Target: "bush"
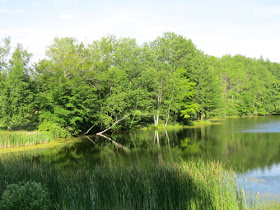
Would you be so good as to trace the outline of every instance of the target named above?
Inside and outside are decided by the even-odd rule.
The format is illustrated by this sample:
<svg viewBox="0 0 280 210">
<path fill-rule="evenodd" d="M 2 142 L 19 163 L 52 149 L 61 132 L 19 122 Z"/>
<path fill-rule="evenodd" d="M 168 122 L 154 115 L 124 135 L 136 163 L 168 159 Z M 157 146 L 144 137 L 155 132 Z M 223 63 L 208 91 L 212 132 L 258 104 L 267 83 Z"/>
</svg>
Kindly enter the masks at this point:
<svg viewBox="0 0 280 210">
<path fill-rule="evenodd" d="M 60 138 L 58 137 L 64 138 L 70 135 L 68 131 L 67 133 L 67 130 L 62 127 L 57 123 L 52 122 L 48 121 L 46 121 L 42 122 L 39 126 L 39 130 L 42 131 L 47 131 L 53 134 L 55 138 Z"/>
<path fill-rule="evenodd" d="M 50 208 L 50 204 L 49 193 L 45 190 L 41 184 L 36 182 L 29 181 L 25 183 L 20 182 L 19 184 L 12 184 L 8 185 L 3 193 L 1 198 L 2 198 L 0 205 L 1 209 L 10 209 L 8 210 L 14 209 L 21 210 L 25 209 L 32 210 L 45 210 Z"/>
</svg>

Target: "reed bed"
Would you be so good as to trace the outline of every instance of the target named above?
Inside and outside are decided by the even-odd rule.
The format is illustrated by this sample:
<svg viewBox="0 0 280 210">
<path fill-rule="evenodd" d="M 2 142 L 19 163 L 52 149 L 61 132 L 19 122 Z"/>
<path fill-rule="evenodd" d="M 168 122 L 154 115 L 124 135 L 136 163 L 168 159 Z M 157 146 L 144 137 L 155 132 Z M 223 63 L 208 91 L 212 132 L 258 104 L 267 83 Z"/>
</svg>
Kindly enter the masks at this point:
<svg viewBox="0 0 280 210">
<path fill-rule="evenodd" d="M 53 140 L 54 140 L 54 136 L 50 133 L 46 132 L 42 132 L 34 131 L 36 132 L 16 131 L 0 131 L 0 148 L 16 147 L 29 145 L 27 146 L 38 144 L 47 143 Z"/>
<path fill-rule="evenodd" d="M 146 167 L 136 166 L 124 168 L 118 167 L 110 168 L 103 166 L 95 167 L 90 164 L 86 166 L 82 166 L 78 169 L 57 169 L 54 164 L 39 161 L 39 159 L 34 157 L 21 156 L 13 157 L 6 156 L 0 160 L 0 197 L 7 185 L 31 181 L 37 182 L 43 185 L 49 193 L 52 205 L 51 209 L 248 209 L 257 208 L 256 204 L 252 201 L 245 200 L 245 193 L 237 188 L 233 172 L 224 170 L 221 164 L 217 162 L 205 162 L 193 160 L 173 165 L 160 165 L 152 167 Z"/>
</svg>

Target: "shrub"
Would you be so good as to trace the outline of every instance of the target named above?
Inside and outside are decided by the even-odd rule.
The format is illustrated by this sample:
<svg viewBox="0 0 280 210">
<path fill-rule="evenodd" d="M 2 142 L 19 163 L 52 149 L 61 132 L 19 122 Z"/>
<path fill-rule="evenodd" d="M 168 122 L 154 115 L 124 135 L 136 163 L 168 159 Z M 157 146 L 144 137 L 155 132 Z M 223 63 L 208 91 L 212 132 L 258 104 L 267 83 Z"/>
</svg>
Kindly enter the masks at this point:
<svg viewBox="0 0 280 210">
<path fill-rule="evenodd" d="M 70 135 L 68 131 L 67 133 L 67 130 L 62 127 L 57 123 L 51 122 L 49 121 L 46 121 L 42 122 L 39 126 L 39 130 L 42 131 L 48 131 L 53 134 L 55 138 L 60 138 L 58 137 L 64 138 Z"/>
<path fill-rule="evenodd" d="M 22 209 L 35 210 L 45 210 L 50 208 L 50 206 L 49 193 L 45 190 L 41 184 L 36 182 L 29 181 L 25 183 L 20 182 L 19 184 L 12 184 L 8 185 L 3 193 L 1 198 L 2 198 L 0 205 L 1 209 L 9 209 L 9 210 L 13 209 L 24 210 Z"/>
</svg>

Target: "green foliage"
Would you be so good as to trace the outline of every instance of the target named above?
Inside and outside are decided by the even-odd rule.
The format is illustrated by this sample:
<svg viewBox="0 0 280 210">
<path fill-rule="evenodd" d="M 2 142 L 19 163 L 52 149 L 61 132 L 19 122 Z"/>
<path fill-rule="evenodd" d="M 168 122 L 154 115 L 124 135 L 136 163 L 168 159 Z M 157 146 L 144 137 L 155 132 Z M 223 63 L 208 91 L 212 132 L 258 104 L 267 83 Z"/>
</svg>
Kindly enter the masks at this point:
<svg viewBox="0 0 280 210">
<path fill-rule="evenodd" d="M 9 55 L 10 49 L 10 38 L 8 37 L 4 39 L 3 40 L 3 45 L 5 46 L 0 46 L 0 73 L 4 72 L 7 66 L 7 56 Z"/>
<path fill-rule="evenodd" d="M 60 39 L 56 38 L 52 46 L 50 46 L 48 53 L 50 60 L 42 60 L 36 67 L 36 72 L 37 86 L 38 88 L 36 97 L 40 112 L 39 117 L 40 122 L 44 124 L 41 127 L 42 130 L 50 130 L 57 136 L 64 136 L 68 133 L 74 135 L 79 133 L 92 122 L 96 108 L 96 97 L 95 89 L 92 85 L 87 75 L 89 66 L 86 59 L 87 51 L 82 44 L 76 44 L 75 40 L 70 38 L 64 38 Z M 56 132 L 56 127 L 59 130 Z"/>
<path fill-rule="evenodd" d="M 103 130 L 114 125 L 111 129 L 127 129 L 154 121 L 154 125 L 158 126 L 160 122 L 165 124 L 178 122 L 188 124 L 194 120 L 207 120 L 214 117 L 264 115 L 279 113 L 280 88 L 280 64 L 272 63 L 268 60 L 247 58 L 241 55 L 231 56 L 226 55 L 221 58 L 206 55 L 195 47 L 192 41 L 174 33 L 169 32 L 151 42 L 138 45 L 135 39 L 110 36 L 104 37 L 86 46 L 73 38 L 55 38 L 46 53 L 47 58 L 40 61 L 31 68 L 29 62 L 31 55 L 18 44 L 10 59 L 7 59 L 10 51 L 10 40 L 6 38 L 0 48 L 0 121 L 10 129 L 19 124 L 34 123 L 42 124 L 41 130 L 58 130 L 55 134 L 56 136 L 79 135 L 94 125 L 96 130 Z M 129 116 L 121 120 L 125 116 Z"/>
<path fill-rule="evenodd" d="M 10 61 L 3 74 L 2 80 L 0 80 L 1 93 L 0 94 L 0 114 L 2 123 L 10 127 L 15 124 L 26 123 L 33 119 L 34 115 L 33 104 L 33 94 L 30 83 L 29 69 L 28 65 L 31 54 L 29 54 L 25 49 L 24 51 L 21 45 L 18 45 L 15 50 Z"/>
<path fill-rule="evenodd" d="M 47 121 L 43 121 L 39 126 L 39 131 L 46 131 L 52 134 L 54 138 L 60 138 L 58 137 L 64 138 L 70 135 L 70 133 L 59 124 L 54 122 Z"/>
<path fill-rule="evenodd" d="M 2 195 L 0 203 L 1 209 L 5 209 L 9 210 L 14 209 L 25 210 L 23 209 L 38 210 L 44 210 L 49 209 L 50 205 L 50 201 L 48 192 L 44 188 L 41 183 L 33 182 L 34 181 L 29 181 L 25 183 L 21 182 L 18 184 L 12 184 L 8 185 Z"/>
<path fill-rule="evenodd" d="M 150 43 L 150 54 L 151 60 L 155 60 L 157 62 L 149 64 L 155 67 L 155 73 L 151 89 L 153 92 L 153 112 L 156 126 L 158 123 L 159 115 L 163 115 L 166 126 L 170 117 L 177 118 L 181 110 L 186 119 L 195 109 L 196 104 L 192 102 L 192 98 L 194 95 L 194 88 L 195 84 L 188 79 L 187 74 L 187 69 L 183 68 L 186 67 L 190 57 L 197 52 L 195 47 L 191 41 L 173 33 L 169 32 L 164 34 L 163 37 L 159 37 L 154 41 Z"/>
<path fill-rule="evenodd" d="M 245 116 L 252 115 L 264 115 L 276 113 L 279 100 L 278 82 L 278 78 L 274 76 L 275 70 L 271 71 L 271 67 L 276 65 L 268 61 L 264 61 L 261 57 L 259 60 L 244 57 L 240 55 L 233 56 L 235 57 L 228 56 L 224 56 L 216 67 L 222 81 L 223 87 L 223 96 L 226 107 L 226 115 L 233 115 Z"/>
</svg>

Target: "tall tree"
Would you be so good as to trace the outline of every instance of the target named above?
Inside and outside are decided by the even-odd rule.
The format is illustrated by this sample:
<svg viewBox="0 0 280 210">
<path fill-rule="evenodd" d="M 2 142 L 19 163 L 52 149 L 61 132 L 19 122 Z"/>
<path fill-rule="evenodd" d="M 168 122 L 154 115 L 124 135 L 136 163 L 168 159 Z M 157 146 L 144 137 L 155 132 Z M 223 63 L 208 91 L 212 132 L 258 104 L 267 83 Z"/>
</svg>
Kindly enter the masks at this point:
<svg viewBox="0 0 280 210">
<path fill-rule="evenodd" d="M 222 93 L 221 82 L 218 76 L 215 68 L 212 62 L 213 62 L 212 58 L 202 55 L 196 57 L 197 61 L 200 65 L 195 66 L 195 71 L 191 71 L 190 74 L 191 81 L 196 83 L 194 100 L 199 106 L 198 117 L 202 120 L 215 116 L 222 114 L 223 100 L 222 102 Z"/>
<path fill-rule="evenodd" d="M 82 43 L 77 44 L 75 39 L 70 38 L 56 38 L 47 53 L 49 60 L 42 60 L 36 67 L 37 79 L 39 89 L 37 97 L 40 108 L 40 113 L 41 129 L 46 130 L 60 130 L 57 134 L 59 136 L 64 136 L 68 133 L 74 135 L 79 133 L 84 130 L 93 122 L 94 116 L 94 112 L 96 108 L 96 95 L 95 90 L 90 81 L 87 80 L 87 75 L 89 71 L 90 65 L 88 62 L 88 52 Z"/>
<path fill-rule="evenodd" d="M 30 82 L 30 76 L 29 61 L 31 56 L 21 45 L 17 45 L 17 46 L 7 67 L 6 73 L 2 82 L 1 95 L 1 115 L 3 123 L 8 126 L 9 129 L 13 125 L 17 124 L 26 123 L 33 119 L 34 114 L 33 105 L 33 93 L 31 89 Z"/>
<path fill-rule="evenodd" d="M 154 105 L 154 117 L 155 125 L 157 125 L 159 120 L 159 115 L 163 116 L 165 120 L 165 124 L 167 125 L 172 112 L 174 118 L 176 119 L 177 115 L 181 113 L 186 118 L 190 117 L 190 115 L 197 112 L 198 104 L 191 99 L 194 96 L 193 87 L 196 84 L 189 80 L 189 73 L 191 64 L 196 55 L 200 54 L 191 40 L 186 39 L 183 37 L 170 32 L 158 38 L 149 45 L 152 50 L 152 55 L 156 61 L 155 66 L 157 74 L 155 77 L 155 88 L 154 90 L 156 98 Z"/>
</svg>

